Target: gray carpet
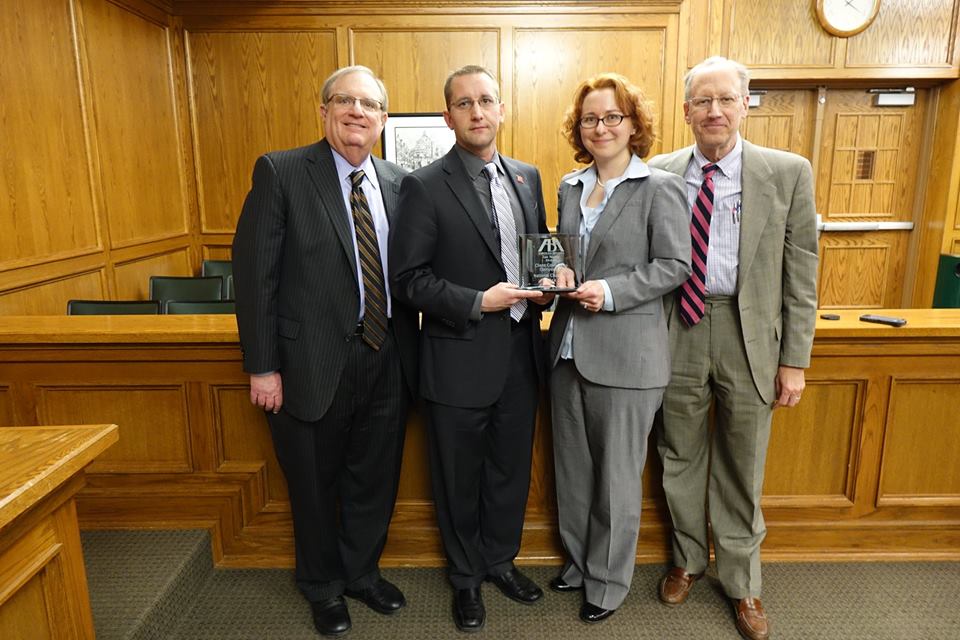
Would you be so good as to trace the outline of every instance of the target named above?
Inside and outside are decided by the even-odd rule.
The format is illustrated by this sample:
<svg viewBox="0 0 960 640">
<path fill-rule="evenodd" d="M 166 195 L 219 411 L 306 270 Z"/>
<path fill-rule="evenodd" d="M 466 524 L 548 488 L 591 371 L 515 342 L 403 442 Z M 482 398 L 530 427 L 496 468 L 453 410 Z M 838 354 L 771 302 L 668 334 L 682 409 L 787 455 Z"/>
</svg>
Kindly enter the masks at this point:
<svg viewBox="0 0 960 640">
<path fill-rule="evenodd" d="M 960 564 L 911 563 L 907 564 L 768 564 L 765 568 L 765 602 L 775 638 L 812 640 L 843 638 L 853 640 L 960 639 Z M 547 593 L 543 602 L 528 607 L 507 600 L 489 583 L 483 590 L 488 616 L 484 637 L 552 640 L 557 638 L 652 639 L 680 638 L 737 639 L 731 611 L 716 582 L 711 577 L 697 584 L 687 604 L 677 608 L 664 607 L 656 600 L 655 587 L 662 567 L 646 565 L 637 567 L 631 593 L 619 611 L 606 622 L 590 627 L 577 619 L 580 595 Z M 319 637 L 313 629 L 308 607 L 297 593 L 290 571 L 234 570 L 216 571 L 197 598 L 195 607 L 172 635 L 179 639 L 231 640 L 272 638 L 303 639 Z M 454 629 L 450 613 L 451 595 L 440 569 L 385 570 L 385 575 L 405 591 L 409 605 L 396 616 L 380 616 L 356 601 L 348 601 L 354 627 L 349 638 L 403 640 L 465 638 Z M 526 567 L 526 571 L 543 586 L 556 571 L 554 567 Z"/>
<path fill-rule="evenodd" d="M 959 639 L 960 631 L 960 563 L 847 563 L 839 564 L 765 564 L 763 601 L 769 615 L 774 638 L 812 640 L 841 638 L 855 640 Z M 531 607 L 509 601 L 489 583 L 482 588 L 489 618 L 480 638 L 546 640 L 556 638 L 630 640 L 686 638 L 732 640 L 738 638 L 730 608 L 715 579 L 709 576 L 696 585 L 686 605 L 672 609 L 657 602 L 655 587 L 663 567 L 642 564 L 636 568 L 631 594 L 617 613 L 601 625 L 587 626 L 577 618 L 581 595 L 546 593 L 544 600 Z M 197 583 L 188 595 L 165 597 L 166 630 L 156 625 L 134 636 L 182 640 L 291 640 L 320 638 L 313 627 L 308 606 L 296 590 L 291 570 L 217 570 L 184 581 Z M 380 616 L 354 600 L 348 600 L 354 627 L 347 637 L 356 640 L 427 640 L 470 637 L 456 631 L 451 618 L 451 593 L 441 569 L 385 569 L 384 574 L 405 592 L 409 605 L 395 616 Z M 98 640 L 124 639 L 123 628 L 129 627 L 116 611 L 108 617 L 102 610 L 107 601 L 122 599 L 128 590 L 144 601 L 157 586 L 153 570 L 137 561 L 138 572 L 124 580 L 125 589 L 104 585 L 122 569 L 109 571 L 91 566 L 102 563 L 131 566 L 124 554 L 131 553 L 152 563 L 178 544 L 148 538 L 158 532 L 123 532 L 119 546 L 110 542 L 105 532 L 93 543 L 83 534 Z M 523 567 L 544 588 L 557 567 Z M 133 549 L 131 538 L 147 533 L 150 553 Z M 197 571 L 181 566 L 180 573 Z"/>
</svg>

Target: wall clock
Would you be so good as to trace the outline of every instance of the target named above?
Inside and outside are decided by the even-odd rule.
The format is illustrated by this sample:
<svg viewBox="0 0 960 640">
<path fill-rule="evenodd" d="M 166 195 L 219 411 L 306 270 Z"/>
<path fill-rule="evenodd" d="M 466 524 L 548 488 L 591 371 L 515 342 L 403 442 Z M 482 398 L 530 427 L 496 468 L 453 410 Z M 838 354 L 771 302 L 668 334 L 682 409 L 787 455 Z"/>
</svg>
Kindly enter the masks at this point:
<svg viewBox="0 0 960 640">
<path fill-rule="evenodd" d="M 831 34 L 841 37 L 848 37 L 859 33 L 868 27 L 874 20 L 879 10 L 881 0 L 815 0 L 815 6 L 818 20 L 823 28 Z"/>
</svg>

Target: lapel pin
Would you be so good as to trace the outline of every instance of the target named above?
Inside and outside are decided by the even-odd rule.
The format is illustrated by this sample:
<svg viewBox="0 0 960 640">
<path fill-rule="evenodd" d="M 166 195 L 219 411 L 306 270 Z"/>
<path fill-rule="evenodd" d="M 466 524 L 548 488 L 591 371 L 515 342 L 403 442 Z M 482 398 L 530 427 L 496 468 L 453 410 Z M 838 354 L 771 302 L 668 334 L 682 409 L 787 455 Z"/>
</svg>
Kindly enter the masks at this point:
<svg viewBox="0 0 960 640">
<path fill-rule="evenodd" d="M 517 174 L 516 177 L 517 182 L 520 184 L 525 184 L 525 180 L 523 176 L 519 174 Z"/>
</svg>

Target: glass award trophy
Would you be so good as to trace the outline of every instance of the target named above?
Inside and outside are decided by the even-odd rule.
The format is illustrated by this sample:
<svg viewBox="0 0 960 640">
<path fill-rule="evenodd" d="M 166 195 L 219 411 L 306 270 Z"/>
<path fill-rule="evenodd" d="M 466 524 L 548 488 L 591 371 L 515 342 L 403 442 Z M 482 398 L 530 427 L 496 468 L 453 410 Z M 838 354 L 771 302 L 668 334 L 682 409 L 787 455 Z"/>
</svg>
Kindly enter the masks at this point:
<svg viewBox="0 0 960 640">
<path fill-rule="evenodd" d="M 581 235 L 550 233 L 548 234 L 519 234 L 520 273 L 520 288 L 548 292 L 568 292 L 575 291 L 582 281 L 582 263 L 580 250 Z"/>
</svg>

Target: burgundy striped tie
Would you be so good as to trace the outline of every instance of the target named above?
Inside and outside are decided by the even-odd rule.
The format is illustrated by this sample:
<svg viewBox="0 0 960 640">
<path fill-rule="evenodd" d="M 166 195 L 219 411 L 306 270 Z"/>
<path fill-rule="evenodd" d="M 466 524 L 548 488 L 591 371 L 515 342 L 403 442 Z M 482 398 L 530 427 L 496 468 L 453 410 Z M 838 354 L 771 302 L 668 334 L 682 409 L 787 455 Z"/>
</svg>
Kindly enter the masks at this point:
<svg viewBox="0 0 960 640">
<path fill-rule="evenodd" d="M 703 318 L 705 310 L 706 278 L 710 225 L 713 208 L 714 190 L 713 175 L 719 166 L 715 164 L 708 164 L 703 167 L 703 181 L 692 208 L 691 226 L 692 262 L 692 275 L 681 287 L 679 291 L 680 315 L 687 326 L 694 326 Z"/>
</svg>

